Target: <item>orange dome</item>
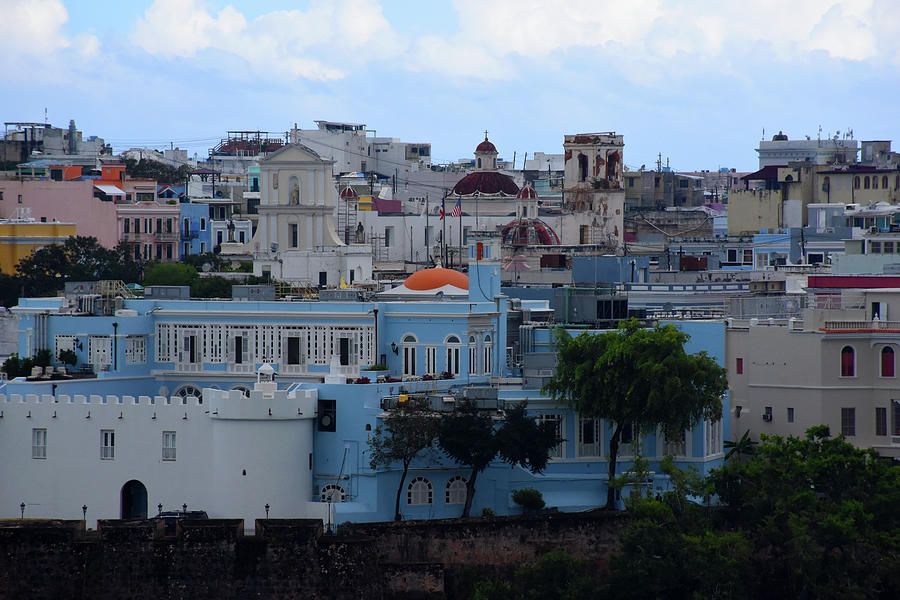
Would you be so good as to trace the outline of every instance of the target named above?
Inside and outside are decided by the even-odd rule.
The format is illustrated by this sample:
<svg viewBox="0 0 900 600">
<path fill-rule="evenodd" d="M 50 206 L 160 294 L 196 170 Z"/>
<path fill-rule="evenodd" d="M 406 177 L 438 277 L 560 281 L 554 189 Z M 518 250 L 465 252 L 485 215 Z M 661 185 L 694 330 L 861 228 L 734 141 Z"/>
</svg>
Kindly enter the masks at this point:
<svg viewBox="0 0 900 600">
<path fill-rule="evenodd" d="M 458 288 L 468 290 L 469 284 L 468 277 L 464 274 L 454 270 L 443 268 L 432 268 L 419 271 L 411 275 L 405 280 L 404 285 L 411 290 L 421 291 L 437 289 L 446 285 L 450 285 Z"/>
</svg>

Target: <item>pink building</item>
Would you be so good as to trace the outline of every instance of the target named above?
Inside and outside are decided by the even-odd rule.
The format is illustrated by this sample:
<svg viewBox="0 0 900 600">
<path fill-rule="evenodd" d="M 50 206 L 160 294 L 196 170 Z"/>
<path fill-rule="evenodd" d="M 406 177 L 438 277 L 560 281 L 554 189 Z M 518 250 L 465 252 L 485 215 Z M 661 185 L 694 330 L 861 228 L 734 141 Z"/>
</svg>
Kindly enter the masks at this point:
<svg viewBox="0 0 900 600">
<path fill-rule="evenodd" d="M 0 217 L 14 216 L 19 208 L 30 208 L 31 217 L 39 221 L 57 221 L 75 223 L 78 235 L 96 237 L 102 245 L 111 248 L 119 242 L 116 206 L 111 200 L 101 199 L 110 197 L 97 192 L 94 180 L 59 181 L 45 180 L 0 180 Z"/>
</svg>

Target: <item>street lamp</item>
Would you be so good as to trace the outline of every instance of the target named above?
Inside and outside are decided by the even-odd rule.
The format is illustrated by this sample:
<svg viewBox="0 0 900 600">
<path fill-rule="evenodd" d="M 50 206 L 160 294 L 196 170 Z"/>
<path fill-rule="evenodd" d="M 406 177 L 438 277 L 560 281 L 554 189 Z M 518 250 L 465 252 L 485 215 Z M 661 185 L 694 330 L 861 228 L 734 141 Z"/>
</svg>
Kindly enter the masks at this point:
<svg viewBox="0 0 900 600">
<path fill-rule="evenodd" d="M 21 518 L 24 519 L 24 514 L 25 506 L 26 506 L 24 502 L 23 501 L 20 505 L 20 510 Z"/>
<path fill-rule="evenodd" d="M 86 520 L 86 515 L 88 507 L 85 503 L 82 507 L 83 517 L 84 520 Z"/>
<path fill-rule="evenodd" d="M 267 520 L 269 516 L 270 506 L 268 503 L 264 506 Z"/>
</svg>

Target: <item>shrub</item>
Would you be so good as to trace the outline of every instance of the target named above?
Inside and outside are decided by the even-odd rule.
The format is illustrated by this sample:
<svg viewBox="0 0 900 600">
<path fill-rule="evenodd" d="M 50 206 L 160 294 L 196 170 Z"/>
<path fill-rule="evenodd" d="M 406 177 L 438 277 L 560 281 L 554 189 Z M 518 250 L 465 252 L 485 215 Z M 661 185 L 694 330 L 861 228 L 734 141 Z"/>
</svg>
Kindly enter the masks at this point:
<svg viewBox="0 0 900 600">
<path fill-rule="evenodd" d="M 482 509 L 482 517 L 494 517 L 495 513 L 493 509 L 486 507 Z"/>
<path fill-rule="evenodd" d="M 525 488 L 513 491 L 512 496 L 513 501 L 527 510 L 536 511 L 544 508 L 545 504 L 541 492 L 532 488 Z"/>
<path fill-rule="evenodd" d="M 77 362 L 77 355 L 75 351 L 67 349 L 59 351 L 58 358 L 61 363 L 66 364 L 71 366 L 75 366 Z"/>
<path fill-rule="evenodd" d="M 372 365 L 364 367 L 360 370 L 367 371 L 378 371 L 387 370 L 387 366 L 382 363 L 377 363 Z"/>
</svg>

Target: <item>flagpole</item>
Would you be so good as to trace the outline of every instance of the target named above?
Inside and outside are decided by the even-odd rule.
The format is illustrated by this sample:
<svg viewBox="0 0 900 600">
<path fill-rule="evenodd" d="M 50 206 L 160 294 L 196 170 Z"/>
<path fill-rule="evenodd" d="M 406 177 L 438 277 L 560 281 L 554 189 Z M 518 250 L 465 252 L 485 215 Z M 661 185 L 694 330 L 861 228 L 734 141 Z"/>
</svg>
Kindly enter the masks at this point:
<svg viewBox="0 0 900 600">
<path fill-rule="evenodd" d="M 443 230 L 442 235 L 442 267 L 447 268 L 447 256 L 446 223 L 446 211 L 445 202 L 447 194 L 445 189 L 442 201 L 441 208 L 442 212 L 441 217 Z"/>
<path fill-rule="evenodd" d="M 458 262 L 460 270 L 462 267 L 462 256 L 463 234 L 462 216 L 461 203 L 461 198 L 459 198 L 457 204 L 459 208 L 459 258 Z"/>
<path fill-rule="evenodd" d="M 425 217 L 426 215 L 425 240 L 426 258 L 425 260 L 426 264 L 430 263 L 431 256 L 430 255 L 430 240 L 428 240 L 429 224 L 429 213 L 428 215 L 429 207 L 429 196 L 426 192 L 426 196 Z"/>
</svg>

